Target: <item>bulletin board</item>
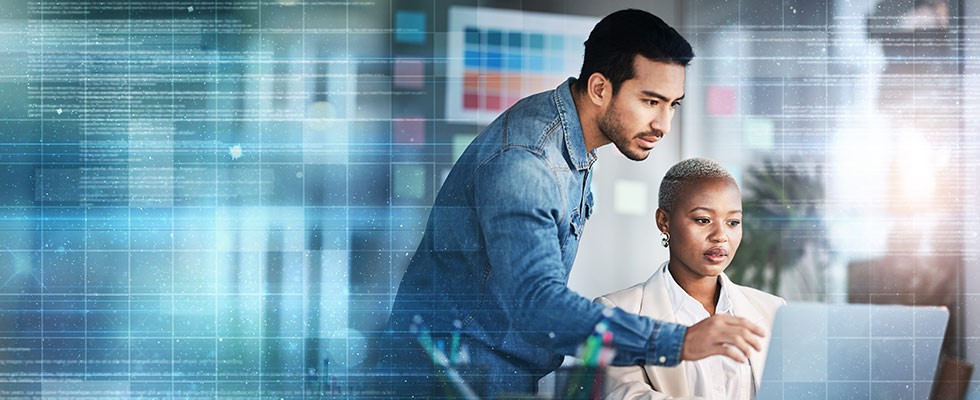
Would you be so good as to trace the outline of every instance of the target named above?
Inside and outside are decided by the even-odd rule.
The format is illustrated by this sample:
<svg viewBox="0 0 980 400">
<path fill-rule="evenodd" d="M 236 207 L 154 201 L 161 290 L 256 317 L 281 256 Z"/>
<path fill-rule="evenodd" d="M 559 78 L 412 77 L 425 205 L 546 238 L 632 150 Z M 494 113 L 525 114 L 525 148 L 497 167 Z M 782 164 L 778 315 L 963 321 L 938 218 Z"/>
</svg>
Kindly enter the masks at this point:
<svg viewBox="0 0 980 400">
<path fill-rule="evenodd" d="M 448 22 L 446 112 L 446 119 L 487 124 L 506 109 L 528 95 L 555 88 L 570 76 L 578 76 L 584 52 L 584 43 L 599 18 L 487 8 L 477 8 L 456 6 L 449 10 Z"/>
</svg>

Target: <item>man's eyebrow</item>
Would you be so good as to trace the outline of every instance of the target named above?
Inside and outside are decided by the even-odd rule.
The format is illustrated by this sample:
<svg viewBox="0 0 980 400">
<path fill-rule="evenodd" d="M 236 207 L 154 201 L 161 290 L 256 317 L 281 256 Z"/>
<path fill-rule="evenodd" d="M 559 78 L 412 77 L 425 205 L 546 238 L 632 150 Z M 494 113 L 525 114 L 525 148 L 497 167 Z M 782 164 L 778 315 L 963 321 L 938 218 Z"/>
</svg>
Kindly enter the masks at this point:
<svg viewBox="0 0 980 400">
<path fill-rule="evenodd" d="M 662 101 L 671 101 L 667 97 L 659 93 L 647 90 L 644 90 L 640 92 L 646 96 L 651 97 L 653 97 L 659 99 Z M 683 99 L 686 95 L 687 94 L 684 94 L 673 101 L 679 101 Z"/>
</svg>

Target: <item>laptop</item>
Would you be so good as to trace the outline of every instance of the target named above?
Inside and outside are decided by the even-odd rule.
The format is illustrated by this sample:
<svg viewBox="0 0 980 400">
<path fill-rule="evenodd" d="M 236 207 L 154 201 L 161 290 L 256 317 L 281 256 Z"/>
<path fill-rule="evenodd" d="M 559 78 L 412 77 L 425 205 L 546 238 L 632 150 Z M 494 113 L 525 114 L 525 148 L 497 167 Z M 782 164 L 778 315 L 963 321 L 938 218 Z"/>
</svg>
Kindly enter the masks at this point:
<svg viewBox="0 0 980 400">
<path fill-rule="evenodd" d="M 770 335 L 771 339 L 757 400 L 904 399 L 929 400 L 949 315 L 946 307 L 856 304 L 792 303 L 778 309 Z"/>
</svg>

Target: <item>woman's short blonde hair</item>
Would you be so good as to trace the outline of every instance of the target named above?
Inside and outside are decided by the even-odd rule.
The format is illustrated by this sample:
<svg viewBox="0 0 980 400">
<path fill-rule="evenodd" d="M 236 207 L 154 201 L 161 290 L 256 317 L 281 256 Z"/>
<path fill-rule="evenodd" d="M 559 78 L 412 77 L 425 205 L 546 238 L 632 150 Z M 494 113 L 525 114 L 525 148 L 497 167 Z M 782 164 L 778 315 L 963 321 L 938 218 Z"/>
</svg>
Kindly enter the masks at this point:
<svg viewBox="0 0 980 400">
<path fill-rule="evenodd" d="M 726 179 L 737 184 L 732 175 L 718 162 L 705 158 L 691 158 L 679 162 L 670 168 L 665 175 L 660 186 L 658 200 L 659 204 L 658 207 L 666 211 L 670 211 L 676 203 L 678 194 L 682 189 L 685 184 L 708 179 Z"/>
</svg>

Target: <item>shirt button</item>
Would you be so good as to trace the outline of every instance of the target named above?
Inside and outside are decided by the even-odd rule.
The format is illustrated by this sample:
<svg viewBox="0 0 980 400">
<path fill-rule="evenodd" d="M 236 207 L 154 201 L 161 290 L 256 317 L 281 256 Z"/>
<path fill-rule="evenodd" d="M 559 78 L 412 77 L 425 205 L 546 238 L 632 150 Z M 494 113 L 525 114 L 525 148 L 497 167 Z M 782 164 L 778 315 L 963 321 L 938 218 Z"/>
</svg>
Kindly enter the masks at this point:
<svg viewBox="0 0 980 400">
<path fill-rule="evenodd" d="M 659 359 L 659 363 L 664 364 L 666 363 L 666 357 L 664 356 L 660 356 Z"/>
</svg>

